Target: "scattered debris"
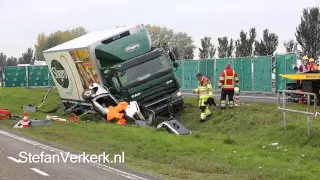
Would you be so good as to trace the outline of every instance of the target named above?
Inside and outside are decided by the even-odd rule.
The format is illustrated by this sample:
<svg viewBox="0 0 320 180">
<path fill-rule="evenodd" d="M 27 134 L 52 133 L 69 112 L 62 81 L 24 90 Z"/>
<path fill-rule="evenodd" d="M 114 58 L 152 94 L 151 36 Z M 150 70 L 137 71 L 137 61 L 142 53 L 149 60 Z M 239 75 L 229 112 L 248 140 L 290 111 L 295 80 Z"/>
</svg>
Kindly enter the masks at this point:
<svg viewBox="0 0 320 180">
<path fill-rule="evenodd" d="M 289 150 L 285 149 L 284 148 L 284 152 L 287 152 Z"/>
<path fill-rule="evenodd" d="M 261 147 L 263 148 L 267 147 L 265 146 Z"/>
<path fill-rule="evenodd" d="M 29 104 L 23 107 L 24 111 L 33 112 L 39 112 L 39 110 L 40 108 L 48 97 L 49 94 L 55 85 L 55 83 L 53 83 L 50 88 L 47 92 L 44 98 L 43 98 L 38 106 L 34 106 L 31 104 Z"/>
<path fill-rule="evenodd" d="M 303 154 L 300 156 L 305 157 L 305 154 Z"/>
<path fill-rule="evenodd" d="M 276 146 L 280 143 L 271 143 L 270 146 Z"/>
</svg>

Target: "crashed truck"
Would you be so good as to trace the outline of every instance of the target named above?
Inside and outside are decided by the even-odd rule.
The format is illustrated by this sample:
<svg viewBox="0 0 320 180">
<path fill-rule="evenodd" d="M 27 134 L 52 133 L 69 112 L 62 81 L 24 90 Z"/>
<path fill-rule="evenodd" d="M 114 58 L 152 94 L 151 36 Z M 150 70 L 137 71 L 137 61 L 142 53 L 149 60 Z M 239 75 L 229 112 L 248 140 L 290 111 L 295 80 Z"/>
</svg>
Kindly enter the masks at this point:
<svg viewBox="0 0 320 180">
<path fill-rule="evenodd" d="M 142 25 L 134 25 L 136 26 L 124 27 L 89 33 L 44 51 L 42 51 L 52 77 L 61 99 L 65 106 L 70 106 L 70 104 L 79 104 L 84 107 L 90 107 L 105 120 L 108 113 L 106 109 L 110 106 L 116 106 L 119 102 L 124 101 L 128 102 L 129 106 L 124 112 L 126 117 L 129 118 L 131 123 L 142 126 L 152 126 L 161 129 L 165 129 L 173 133 L 187 135 L 192 133 L 186 128 L 173 116 L 183 111 L 184 101 L 180 88 L 179 82 L 175 74 L 178 64 L 173 53 L 164 51 L 161 47 L 153 47 L 151 43 L 151 38 L 147 29 Z"/>
</svg>

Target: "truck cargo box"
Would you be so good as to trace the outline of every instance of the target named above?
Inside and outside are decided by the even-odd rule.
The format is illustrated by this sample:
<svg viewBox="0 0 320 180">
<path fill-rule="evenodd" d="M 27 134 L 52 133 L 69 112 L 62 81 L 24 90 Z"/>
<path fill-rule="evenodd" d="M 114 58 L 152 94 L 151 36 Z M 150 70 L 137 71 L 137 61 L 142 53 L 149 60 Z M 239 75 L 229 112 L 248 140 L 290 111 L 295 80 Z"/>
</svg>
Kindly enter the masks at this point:
<svg viewBox="0 0 320 180">
<path fill-rule="evenodd" d="M 146 28 L 142 25 L 137 25 L 135 26 L 125 27 L 89 33 L 80 37 L 54 47 L 42 52 L 60 96 L 63 101 L 74 102 L 80 102 L 85 103 L 81 95 L 84 90 L 87 89 L 90 82 L 94 82 L 103 85 L 103 72 L 106 68 L 125 61 L 145 53 L 151 50 L 151 38 Z"/>
</svg>

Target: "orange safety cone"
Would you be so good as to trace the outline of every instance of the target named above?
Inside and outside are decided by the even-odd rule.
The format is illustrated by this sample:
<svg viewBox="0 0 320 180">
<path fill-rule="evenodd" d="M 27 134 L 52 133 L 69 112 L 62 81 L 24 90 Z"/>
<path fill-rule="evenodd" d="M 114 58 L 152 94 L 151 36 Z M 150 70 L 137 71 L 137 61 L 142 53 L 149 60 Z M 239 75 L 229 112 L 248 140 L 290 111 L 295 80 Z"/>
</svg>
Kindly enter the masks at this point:
<svg viewBox="0 0 320 180">
<path fill-rule="evenodd" d="M 80 121 L 79 116 L 77 116 L 73 113 L 72 113 L 70 118 L 68 120 L 71 122 L 79 122 Z"/>
<path fill-rule="evenodd" d="M 29 128 L 29 121 L 27 116 L 27 112 L 25 110 L 23 120 L 23 128 Z"/>
</svg>

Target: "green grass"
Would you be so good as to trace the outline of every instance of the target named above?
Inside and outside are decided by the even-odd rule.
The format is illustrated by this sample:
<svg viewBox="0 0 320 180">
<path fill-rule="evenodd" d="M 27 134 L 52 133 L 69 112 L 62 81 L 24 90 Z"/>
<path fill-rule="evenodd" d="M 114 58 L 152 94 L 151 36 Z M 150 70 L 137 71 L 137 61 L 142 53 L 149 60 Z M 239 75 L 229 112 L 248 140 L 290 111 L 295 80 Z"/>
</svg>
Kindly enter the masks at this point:
<svg viewBox="0 0 320 180">
<path fill-rule="evenodd" d="M 311 119 L 311 136 L 307 137 L 307 119 L 306 115 L 291 113 L 287 113 L 288 126 L 287 130 L 283 130 L 283 113 L 277 109 L 277 105 L 270 103 L 248 103 L 251 105 L 224 110 L 212 110 L 212 115 L 205 123 L 199 123 L 198 120 L 200 111 L 197 106 L 197 100 L 192 98 L 186 98 L 185 102 L 188 106 L 184 111 L 181 118 L 181 122 L 194 132 L 192 136 L 178 136 L 154 129 L 129 126 L 124 127 L 113 124 L 101 122 L 57 123 L 50 126 L 38 127 L 15 131 L 43 141 L 48 141 L 55 145 L 68 148 L 74 151 L 96 153 L 107 152 L 111 154 L 125 152 L 125 165 L 145 172 L 160 175 L 166 179 L 219 179 L 223 180 L 266 179 L 317 179 L 320 175 L 319 167 L 320 125 L 319 120 Z M 1 89 L 0 107 L 6 107 L 14 113 L 23 113 L 22 106 L 30 103 L 36 105 L 45 94 L 45 90 L 9 89 Z M 56 90 L 52 96 L 51 94 L 43 108 L 49 109 L 59 103 L 59 99 Z M 17 121 L 6 121 L 0 120 L 0 128 L 12 130 L 12 125 Z M 31 117 L 44 118 L 46 114 L 36 113 L 28 115 Z M 305 105 L 291 105 L 290 107 L 297 109 L 305 109 Z M 279 142 L 278 149 L 268 145 L 274 142 Z"/>
</svg>

